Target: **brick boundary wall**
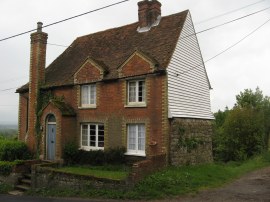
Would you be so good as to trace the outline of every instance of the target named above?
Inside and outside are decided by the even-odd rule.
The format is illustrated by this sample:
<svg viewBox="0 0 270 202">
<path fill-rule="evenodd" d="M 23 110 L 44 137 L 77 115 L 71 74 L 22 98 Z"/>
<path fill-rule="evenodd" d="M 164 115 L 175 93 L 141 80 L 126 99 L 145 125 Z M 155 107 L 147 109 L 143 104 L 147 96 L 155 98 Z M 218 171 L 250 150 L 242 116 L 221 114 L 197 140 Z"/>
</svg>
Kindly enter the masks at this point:
<svg viewBox="0 0 270 202">
<path fill-rule="evenodd" d="M 170 154 L 169 163 L 174 166 L 192 165 L 213 162 L 212 145 L 213 125 L 212 120 L 198 119 L 175 118 L 170 121 Z"/>
<path fill-rule="evenodd" d="M 166 155 L 167 154 L 163 154 L 159 155 L 153 156 L 148 159 L 137 162 L 132 165 L 132 169 L 130 174 L 129 176 L 129 180 L 132 184 L 133 183 L 137 182 L 142 179 L 146 176 L 150 174 L 160 170 L 167 166 Z"/>
</svg>

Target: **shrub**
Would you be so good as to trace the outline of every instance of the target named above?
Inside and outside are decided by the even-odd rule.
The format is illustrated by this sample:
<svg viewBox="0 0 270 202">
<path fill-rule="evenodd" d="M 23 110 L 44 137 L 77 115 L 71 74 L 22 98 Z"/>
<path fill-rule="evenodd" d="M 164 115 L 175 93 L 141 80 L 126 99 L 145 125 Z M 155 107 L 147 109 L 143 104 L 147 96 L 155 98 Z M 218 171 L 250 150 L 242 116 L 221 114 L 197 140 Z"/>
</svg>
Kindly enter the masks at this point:
<svg viewBox="0 0 270 202">
<path fill-rule="evenodd" d="M 249 108 L 240 108 L 236 107 L 229 112 L 222 127 L 217 130 L 215 135 L 213 138 L 213 148 L 215 160 L 222 161 L 241 161 L 251 157 L 264 151 L 264 147 L 265 143 L 264 136 L 263 122 L 261 113 L 256 110 Z"/>
<path fill-rule="evenodd" d="M 77 145 L 74 143 L 69 143 L 65 145 L 63 153 L 63 157 L 65 161 L 65 163 L 69 165 L 74 163 L 75 162 L 78 155 L 78 150 L 79 152 Z"/>
<path fill-rule="evenodd" d="M 125 162 L 125 158 L 124 154 L 126 149 L 121 147 L 117 148 L 108 148 L 110 149 L 104 151 L 102 150 L 84 151 L 86 150 L 78 150 L 78 147 L 73 143 L 69 143 L 71 144 L 68 144 L 64 147 L 63 156 L 65 163 L 69 165 L 73 164 L 88 165 L 94 165 L 115 164 L 122 164 Z"/>
<path fill-rule="evenodd" d="M 16 164 L 15 162 L 10 162 L 0 161 L 0 175 L 4 175 L 5 176 L 9 175 L 12 171 L 13 166 L 17 165 Z"/>
<path fill-rule="evenodd" d="M 13 140 L 0 140 L 0 159 L 1 161 L 5 161 L 24 160 L 32 158 L 26 144 L 22 142 Z"/>
<path fill-rule="evenodd" d="M 105 150 L 105 159 L 106 163 L 111 164 L 121 164 L 125 163 L 125 155 L 124 155 L 126 151 L 127 150 L 123 147 L 120 147 L 116 148 L 111 149 L 113 148 L 111 148 L 107 150 Z"/>
</svg>

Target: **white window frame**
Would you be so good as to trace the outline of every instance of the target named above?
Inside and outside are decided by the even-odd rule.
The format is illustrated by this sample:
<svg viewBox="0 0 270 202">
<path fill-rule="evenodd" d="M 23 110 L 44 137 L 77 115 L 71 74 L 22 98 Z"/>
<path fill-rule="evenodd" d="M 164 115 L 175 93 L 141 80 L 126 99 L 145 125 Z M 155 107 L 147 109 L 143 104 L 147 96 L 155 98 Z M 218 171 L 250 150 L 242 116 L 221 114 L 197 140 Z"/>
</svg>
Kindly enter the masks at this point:
<svg viewBox="0 0 270 202">
<path fill-rule="evenodd" d="M 80 89 L 81 95 L 80 97 L 81 101 L 81 107 L 84 108 L 95 108 L 96 106 L 96 84 L 90 84 L 88 85 L 82 85 Z M 87 103 L 83 103 L 84 99 L 83 96 L 84 98 L 84 92 L 86 92 L 82 89 L 87 88 Z M 90 90 L 93 89 L 94 89 L 94 93 Z M 94 98 L 91 97 L 93 96 Z"/>
<path fill-rule="evenodd" d="M 146 129 L 145 124 L 139 123 L 141 124 L 127 124 L 127 150 L 126 155 L 142 156 L 146 156 Z M 135 127 L 135 148 L 133 149 L 130 148 L 130 136 L 129 131 L 130 133 L 130 128 L 128 128 L 132 126 Z M 143 138 L 143 145 L 141 145 L 140 146 L 143 146 L 144 149 L 143 150 L 139 149 L 139 131 L 139 126 L 143 126 L 144 137 Z"/>
<path fill-rule="evenodd" d="M 81 126 L 81 139 L 80 143 L 81 145 L 81 149 L 89 151 L 90 150 L 104 150 L 105 138 L 105 128 L 104 124 L 96 123 L 82 123 Z M 90 126 L 95 126 L 95 146 L 90 146 Z M 99 141 L 98 136 L 99 138 L 99 130 L 98 128 L 99 126 L 103 126 L 103 147 L 99 147 L 98 145 Z M 87 145 L 83 145 L 83 126 L 87 126 Z"/>
<path fill-rule="evenodd" d="M 146 106 L 146 84 L 145 80 L 141 79 L 142 80 L 133 80 L 127 81 L 127 106 Z M 135 83 L 135 101 L 130 101 L 130 83 Z M 143 82 L 143 89 L 142 96 L 143 100 L 141 101 L 139 101 L 139 83 L 142 82 Z"/>
</svg>

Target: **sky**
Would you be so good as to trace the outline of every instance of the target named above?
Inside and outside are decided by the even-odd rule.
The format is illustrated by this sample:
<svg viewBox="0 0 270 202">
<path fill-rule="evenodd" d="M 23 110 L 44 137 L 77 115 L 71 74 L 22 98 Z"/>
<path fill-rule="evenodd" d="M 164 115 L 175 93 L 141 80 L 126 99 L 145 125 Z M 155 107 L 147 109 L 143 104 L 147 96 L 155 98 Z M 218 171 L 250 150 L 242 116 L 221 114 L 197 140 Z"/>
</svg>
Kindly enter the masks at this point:
<svg viewBox="0 0 270 202">
<path fill-rule="evenodd" d="M 211 94 L 211 105 L 213 113 L 228 106 L 230 108 L 235 104 L 235 96 L 245 89 L 255 89 L 258 85 L 265 95 L 270 95 L 270 48 L 269 44 L 270 28 L 270 21 L 257 31 L 228 51 L 205 63 L 206 70 L 212 87 Z M 40 21 L 45 25 L 114 3 L 121 1 L 118 0 L 18 0 L 0 0 L 0 40 L 7 37 L 37 28 L 36 23 Z M 132 23 L 138 21 L 138 13 L 137 0 L 130 1 L 49 27 L 43 29 L 48 35 L 46 67 L 64 51 L 65 47 L 50 45 L 48 44 L 70 45 L 77 37 Z M 30 33 L 0 42 L 0 124 L 17 124 L 18 118 L 18 96 L 15 92 L 16 88 L 28 82 L 29 76 L 30 52 Z M 179 0 L 159 0 L 162 4 L 162 17 L 189 9 L 193 20 L 196 32 L 198 32 L 223 23 L 255 12 L 270 7 L 270 0 Z M 204 61 L 208 60 L 239 41 L 265 22 L 270 18 L 270 9 L 226 25 L 201 33 L 197 35 Z"/>
</svg>

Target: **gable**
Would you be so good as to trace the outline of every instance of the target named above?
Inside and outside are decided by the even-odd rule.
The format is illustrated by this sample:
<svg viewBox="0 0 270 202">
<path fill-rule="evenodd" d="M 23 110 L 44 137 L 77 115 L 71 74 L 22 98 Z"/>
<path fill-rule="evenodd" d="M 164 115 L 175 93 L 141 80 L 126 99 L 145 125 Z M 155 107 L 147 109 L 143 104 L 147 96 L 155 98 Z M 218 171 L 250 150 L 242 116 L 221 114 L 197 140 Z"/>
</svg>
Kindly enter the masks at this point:
<svg viewBox="0 0 270 202">
<path fill-rule="evenodd" d="M 189 118 L 210 119 L 214 119 L 213 115 L 211 111 L 210 100 L 210 85 L 202 57 L 190 14 L 188 14 L 187 18 L 184 25 L 171 60 L 169 65 L 167 69 L 168 73 L 168 94 L 169 112 L 168 116 L 171 118 L 176 117 Z"/>
<path fill-rule="evenodd" d="M 94 82 L 99 81 L 103 79 L 105 73 L 105 69 L 98 64 L 92 59 L 88 58 L 78 70 L 75 74 L 74 77 L 74 84 L 81 84 Z"/>
<path fill-rule="evenodd" d="M 155 70 L 156 62 L 152 59 L 151 59 L 147 56 L 141 52 L 137 51 L 135 51 L 120 67 L 118 70 L 119 74 L 119 77 L 125 77 L 141 75 L 149 73 L 153 73 Z"/>
</svg>

